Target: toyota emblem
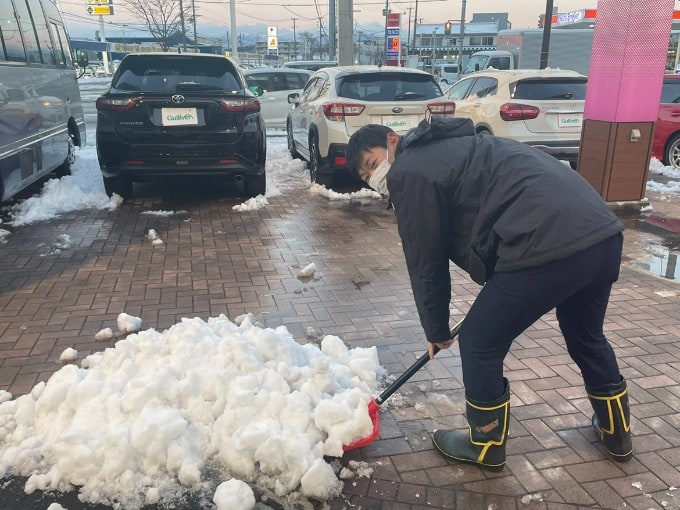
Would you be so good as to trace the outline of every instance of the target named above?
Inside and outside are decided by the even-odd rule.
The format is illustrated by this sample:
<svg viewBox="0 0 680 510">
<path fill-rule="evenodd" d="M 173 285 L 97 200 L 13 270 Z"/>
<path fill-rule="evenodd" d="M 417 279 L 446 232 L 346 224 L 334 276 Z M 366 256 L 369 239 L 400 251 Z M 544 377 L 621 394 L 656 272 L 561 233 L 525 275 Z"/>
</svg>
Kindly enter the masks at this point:
<svg viewBox="0 0 680 510">
<path fill-rule="evenodd" d="M 394 107 L 392 110 L 392 112 L 398 114 L 403 112 L 403 108 L 399 107 Z"/>
<path fill-rule="evenodd" d="M 179 95 L 173 95 L 172 98 L 172 102 L 175 103 L 180 104 L 185 102 L 185 97 L 182 95 L 181 95 L 177 94 Z"/>
</svg>

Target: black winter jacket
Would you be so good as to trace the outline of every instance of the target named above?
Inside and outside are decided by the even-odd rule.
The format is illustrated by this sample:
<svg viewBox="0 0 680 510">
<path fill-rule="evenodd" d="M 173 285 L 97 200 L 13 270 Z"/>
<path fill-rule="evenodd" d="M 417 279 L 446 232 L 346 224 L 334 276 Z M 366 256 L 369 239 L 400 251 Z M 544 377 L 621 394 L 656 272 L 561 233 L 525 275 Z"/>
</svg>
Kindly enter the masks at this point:
<svg viewBox="0 0 680 510">
<path fill-rule="evenodd" d="M 390 199 L 394 206 L 417 309 L 428 341 L 439 342 L 449 339 L 449 306 L 451 295 L 449 260 L 468 273 L 475 282 L 483 284 L 496 272 L 504 272 L 537 266 L 567 257 L 622 231 L 624 227 L 596 191 L 582 176 L 551 156 L 519 142 L 494 136 L 475 135 L 472 122 L 468 119 L 454 118 L 425 121 L 401 138 L 387 178 Z"/>
</svg>

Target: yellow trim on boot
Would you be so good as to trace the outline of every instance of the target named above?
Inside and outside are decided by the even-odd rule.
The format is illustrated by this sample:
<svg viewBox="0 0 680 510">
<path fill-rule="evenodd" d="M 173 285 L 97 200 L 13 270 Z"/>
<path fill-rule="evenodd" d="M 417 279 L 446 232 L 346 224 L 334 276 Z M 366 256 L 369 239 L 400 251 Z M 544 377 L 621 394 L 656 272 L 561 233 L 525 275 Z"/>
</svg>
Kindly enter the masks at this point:
<svg viewBox="0 0 680 510">
<path fill-rule="evenodd" d="M 630 425 L 626 419 L 621 400 L 622 397 L 627 394 L 627 389 L 618 394 L 611 396 L 604 396 L 604 397 L 593 395 L 588 393 L 589 397 L 596 400 L 607 402 L 607 409 L 610 427 L 607 429 L 603 428 L 601 423 L 599 423 L 601 436 L 605 433 L 611 435 L 615 434 L 612 403 L 615 399 L 623 426 L 624 432 L 630 432 Z"/>
<path fill-rule="evenodd" d="M 474 441 L 472 436 L 473 434 L 472 427 L 468 421 L 468 427 L 470 439 L 470 442 L 475 445 L 481 447 L 481 450 L 476 462 L 480 464 L 484 464 L 484 459 L 489 448 L 493 446 L 501 446 L 506 443 L 509 417 L 509 410 L 510 404 L 509 400 L 495 407 L 485 407 L 477 406 L 466 400 L 466 403 L 477 410 L 488 411 L 498 410 L 499 409 L 505 407 L 503 420 L 504 424 L 500 441 L 491 440 L 484 442 L 480 442 Z M 493 466 L 493 464 L 485 464 L 486 465 Z M 479 431 L 483 433 L 488 433 L 486 432 Z"/>
</svg>

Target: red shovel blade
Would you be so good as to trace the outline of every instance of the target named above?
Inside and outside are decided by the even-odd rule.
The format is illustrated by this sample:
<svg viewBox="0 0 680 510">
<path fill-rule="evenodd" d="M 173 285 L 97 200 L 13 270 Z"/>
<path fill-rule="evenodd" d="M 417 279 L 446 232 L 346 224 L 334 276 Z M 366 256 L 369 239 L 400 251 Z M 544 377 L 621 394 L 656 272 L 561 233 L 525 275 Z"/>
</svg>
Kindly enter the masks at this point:
<svg viewBox="0 0 680 510">
<path fill-rule="evenodd" d="M 348 445 L 343 445 L 343 451 L 347 451 L 363 447 L 371 443 L 378 437 L 380 430 L 379 412 L 380 407 L 374 398 L 368 405 L 368 413 L 373 425 L 373 429 L 370 435 L 355 441 Z"/>
<path fill-rule="evenodd" d="M 382 393 L 379 397 L 373 399 L 368 405 L 368 412 L 373 424 L 373 431 L 369 436 L 355 441 L 349 445 L 343 445 L 343 451 L 347 451 L 359 448 L 368 445 L 378 437 L 380 429 L 379 416 L 380 404 L 384 402 L 408 380 L 421 368 L 430 360 L 429 350 L 419 358 L 385 390 Z M 455 338 L 462 326 L 463 322 L 461 318 L 451 330 L 451 339 Z M 434 351 L 435 355 L 440 349 L 435 344 Z"/>
</svg>

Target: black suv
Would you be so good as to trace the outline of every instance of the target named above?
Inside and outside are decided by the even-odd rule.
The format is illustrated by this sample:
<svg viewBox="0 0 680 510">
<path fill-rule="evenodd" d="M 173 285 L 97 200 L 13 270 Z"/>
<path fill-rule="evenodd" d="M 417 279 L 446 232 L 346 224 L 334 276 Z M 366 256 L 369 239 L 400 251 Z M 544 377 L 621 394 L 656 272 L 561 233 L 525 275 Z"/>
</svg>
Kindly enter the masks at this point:
<svg viewBox="0 0 680 510">
<path fill-rule="evenodd" d="M 121 62 L 112 79 L 110 89 L 97 99 L 97 152 L 107 194 L 117 193 L 125 199 L 132 194 L 132 182 L 159 176 L 224 175 L 237 184 L 248 197 L 264 194 L 266 189 L 265 161 L 266 157 L 266 135 L 258 98 L 263 93 L 260 87 L 248 88 L 242 73 L 234 61 L 218 55 L 196 54 L 147 53 L 127 55 Z"/>
</svg>

